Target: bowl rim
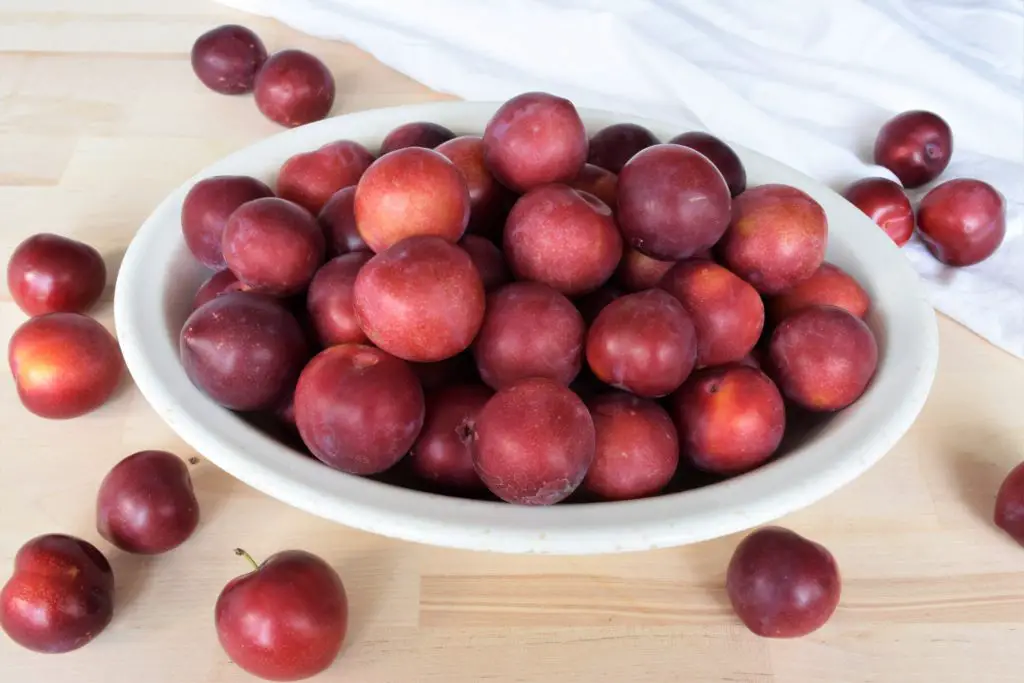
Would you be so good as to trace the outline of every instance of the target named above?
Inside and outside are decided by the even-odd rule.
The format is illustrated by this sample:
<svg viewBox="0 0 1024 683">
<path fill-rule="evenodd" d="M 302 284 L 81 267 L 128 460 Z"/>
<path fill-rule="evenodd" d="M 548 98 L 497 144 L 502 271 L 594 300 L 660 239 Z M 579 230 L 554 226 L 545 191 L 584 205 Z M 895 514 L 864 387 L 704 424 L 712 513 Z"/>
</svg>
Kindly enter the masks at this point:
<svg viewBox="0 0 1024 683">
<path fill-rule="evenodd" d="M 143 223 L 126 251 L 116 282 L 114 301 L 115 324 L 126 364 L 142 395 L 164 421 L 191 447 L 237 479 L 294 507 L 371 533 L 439 546 L 486 551 L 572 555 L 632 551 L 676 546 L 722 536 L 761 525 L 815 502 L 856 478 L 888 452 L 909 428 L 922 409 L 934 379 L 938 357 L 938 324 L 918 277 L 899 250 L 873 222 L 834 191 L 791 168 L 740 145 L 731 144 L 751 174 L 771 177 L 765 181 L 789 184 L 805 190 L 824 206 L 830 222 L 830 246 L 848 259 L 845 265 L 873 296 L 873 315 L 881 328 L 879 367 L 869 389 L 858 403 L 832 419 L 825 439 L 814 439 L 754 471 L 707 487 L 640 500 L 566 505 L 540 508 L 458 498 L 403 488 L 333 470 L 313 459 L 302 457 L 212 401 L 189 382 L 177 358 L 177 339 L 166 339 L 173 257 L 184 248 L 179 219 L 181 202 L 191 185 L 207 176 L 245 173 L 267 180 L 287 157 L 337 139 L 356 139 L 372 149 L 393 126 L 412 121 L 435 121 L 456 131 L 483 130 L 483 124 L 502 103 L 457 101 L 408 105 L 357 112 L 281 132 L 235 152 L 203 169 L 168 195 Z M 595 109 L 577 108 L 590 132 L 615 122 L 632 122 L 651 128 L 661 140 L 672 136 L 673 123 Z"/>
</svg>

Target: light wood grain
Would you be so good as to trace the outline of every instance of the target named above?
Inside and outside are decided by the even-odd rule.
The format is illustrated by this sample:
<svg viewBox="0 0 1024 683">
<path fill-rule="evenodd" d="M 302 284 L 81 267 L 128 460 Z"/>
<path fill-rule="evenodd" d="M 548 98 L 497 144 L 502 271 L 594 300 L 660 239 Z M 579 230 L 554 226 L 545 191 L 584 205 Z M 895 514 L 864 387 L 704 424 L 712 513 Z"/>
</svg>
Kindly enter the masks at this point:
<svg viewBox="0 0 1024 683">
<path fill-rule="evenodd" d="M 942 319 L 940 368 L 935 388 L 917 424 L 881 463 L 850 486 L 782 523 L 829 546 L 839 560 L 845 581 L 841 607 L 826 628 L 803 640 L 776 642 L 753 638 L 730 614 L 723 591 L 723 571 L 739 536 L 672 550 L 592 558 L 510 557 L 435 549 L 368 536 L 291 509 L 235 481 L 204 461 L 192 469 L 205 520 L 193 540 L 164 558 L 142 559 L 121 554 L 97 539 L 93 514 L 95 489 L 110 465 L 137 449 L 166 448 L 186 457 L 194 454 L 164 426 L 129 384 L 104 409 L 75 421 L 51 422 L 32 417 L 18 403 L 12 381 L 0 382 L 0 435 L 0 568 L 6 569 L 19 545 L 34 534 L 59 531 L 82 535 L 109 553 L 117 573 L 119 597 L 115 621 L 99 639 L 78 652 L 60 656 L 33 655 L 0 638 L 0 680 L 89 683 L 227 683 L 249 680 L 218 648 L 211 613 L 222 584 L 247 568 L 230 550 L 242 545 L 259 558 L 292 546 L 314 551 L 332 562 L 344 576 L 352 606 L 351 633 L 343 656 L 322 680 L 368 683 L 510 681 L 563 683 L 705 681 L 806 683 L 1020 681 L 1019 653 L 1024 644 L 1024 553 L 989 523 L 994 493 L 1003 475 L 1024 456 L 1023 364 Z M 163 196 L 203 166 L 278 129 L 260 116 L 249 97 L 223 98 L 204 90 L 189 70 L 187 51 L 198 33 L 225 21 L 245 22 L 260 32 L 271 49 L 293 46 L 310 49 L 327 61 L 339 80 L 337 113 L 444 97 L 388 69 L 352 46 L 313 40 L 268 21 L 238 15 L 202 0 L 160 1 L 3 0 L 0 4 L 0 258 L 33 232 L 54 231 L 87 240 L 102 250 L 113 272 L 138 225 Z M 0 336 L 6 339 L 24 319 L 5 293 L 0 303 Z M 111 325 L 109 290 L 97 317 Z"/>
</svg>

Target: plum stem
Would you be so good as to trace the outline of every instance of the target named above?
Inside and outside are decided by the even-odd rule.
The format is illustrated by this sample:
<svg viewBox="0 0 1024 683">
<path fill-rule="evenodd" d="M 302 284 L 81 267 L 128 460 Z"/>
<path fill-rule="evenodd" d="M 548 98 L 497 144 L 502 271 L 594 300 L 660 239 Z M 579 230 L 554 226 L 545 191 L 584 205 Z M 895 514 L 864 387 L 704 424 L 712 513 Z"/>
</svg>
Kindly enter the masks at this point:
<svg viewBox="0 0 1024 683">
<path fill-rule="evenodd" d="M 254 560 L 250 554 L 241 548 L 237 548 L 233 550 L 235 555 L 245 557 L 255 570 L 259 568 L 258 563 Z"/>
</svg>

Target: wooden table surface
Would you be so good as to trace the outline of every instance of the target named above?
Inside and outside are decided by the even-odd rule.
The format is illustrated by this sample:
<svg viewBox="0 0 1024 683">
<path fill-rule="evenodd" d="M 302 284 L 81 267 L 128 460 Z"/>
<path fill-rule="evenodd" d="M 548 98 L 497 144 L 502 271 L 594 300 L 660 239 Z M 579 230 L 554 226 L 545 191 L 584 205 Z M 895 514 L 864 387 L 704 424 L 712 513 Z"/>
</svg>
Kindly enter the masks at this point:
<svg viewBox="0 0 1024 683">
<path fill-rule="evenodd" d="M 698 682 L 789 683 L 1022 681 L 1018 657 L 1024 645 L 1024 552 L 989 523 L 994 493 L 1005 472 L 1024 458 L 1023 364 L 947 320 L 941 320 L 941 362 L 933 392 L 917 423 L 893 451 L 857 482 L 781 523 L 828 546 L 838 559 L 845 581 L 841 606 L 827 627 L 800 641 L 768 641 L 751 636 L 730 613 L 723 590 L 724 570 L 739 535 L 680 549 L 592 558 L 513 557 L 437 549 L 380 538 L 330 523 L 277 502 L 202 462 L 192 471 L 204 519 L 193 540 L 166 556 L 148 559 L 121 554 L 97 537 L 93 497 L 108 467 L 137 449 L 165 448 L 185 457 L 194 455 L 156 416 L 130 383 L 105 408 L 75 421 L 53 422 L 34 417 L 19 405 L 12 380 L 0 381 L 0 567 L 4 576 L 19 545 L 36 534 L 59 531 L 83 536 L 107 551 L 118 579 L 115 621 L 94 643 L 72 654 L 35 655 L 0 637 L 0 680 L 88 683 L 226 683 L 250 679 L 220 651 L 213 626 L 213 605 L 223 584 L 247 567 L 231 550 L 241 545 L 260 558 L 285 548 L 305 548 L 328 559 L 343 575 L 351 600 L 351 629 L 343 655 L 322 680 L 361 682 Z M 43 231 L 67 234 L 96 245 L 106 256 L 111 276 L 135 230 L 163 196 L 205 165 L 279 129 L 261 117 L 249 97 L 221 97 L 202 88 L 189 69 L 188 50 L 198 34 L 226 20 L 250 24 L 272 49 L 300 46 L 317 54 L 333 69 L 339 85 L 335 113 L 443 98 L 383 66 L 354 47 L 311 39 L 272 22 L 238 15 L 204 0 L 149 1 L 0 0 L 0 259 L 26 236 Z M 0 305 L 0 333 L 6 340 L 24 318 L 5 292 Z M 96 315 L 112 326 L 109 288 Z"/>
</svg>

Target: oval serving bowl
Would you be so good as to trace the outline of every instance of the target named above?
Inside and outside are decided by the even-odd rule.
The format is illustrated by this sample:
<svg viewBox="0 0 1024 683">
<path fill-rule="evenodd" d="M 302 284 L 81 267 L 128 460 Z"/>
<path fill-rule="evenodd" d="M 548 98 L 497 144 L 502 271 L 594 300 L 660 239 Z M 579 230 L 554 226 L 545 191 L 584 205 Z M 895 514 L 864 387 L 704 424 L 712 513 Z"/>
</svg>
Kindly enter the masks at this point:
<svg viewBox="0 0 1024 683">
<path fill-rule="evenodd" d="M 322 517 L 374 533 L 434 545 L 499 552 L 573 554 L 620 552 L 681 545 L 718 537 L 765 523 L 815 502 L 857 477 L 883 456 L 909 428 L 923 406 L 934 377 L 938 353 L 937 322 L 918 279 L 896 246 L 863 214 L 832 190 L 788 167 L 752 151 L 734 145 L 747 169 L 749 187 L 770 182 L 793 185 L 812 195 L 826 210 L 830 228 L 827 258 L 860 280 L 874 303 L 868 321 L 879 342 L 879 366 L 870 387 L 856 404 L 826 420 L 772 461 L 755 471 L 701 488 L 634 501 L 558 505 L 541 508 L 441 496 L 342 473 L 295 452 L 209 399 L 189 381 L 178 359 L 178 337 L 196 289 L 209 272 L 192 259 L 181 234 L 179 215 L 184 195 L 198 179 L 215 175 L 244 173 L 272 183 L 280 165 L 292 155 L 338 139 L 353 139 L 376 151 L 383 137 L 398 124 L 414 121 L 435 121 L 461 134 L 480 134 L 499 103 L 445 102 L 359 112 L 285 131 L 233 154 L 203 170 L 167 197 L 142 225 L 126 253 L 115 286 L 115 323 L 126 363 L 141 392 L 154 409 L 183 440 L 228 473 L 279 500 Z M 611 123 L 630 121 L 644 125 L 665 141 L 682 130 L 671 124 L 603 111 L 580 109 L 590 134 Z"/>
</svg>

